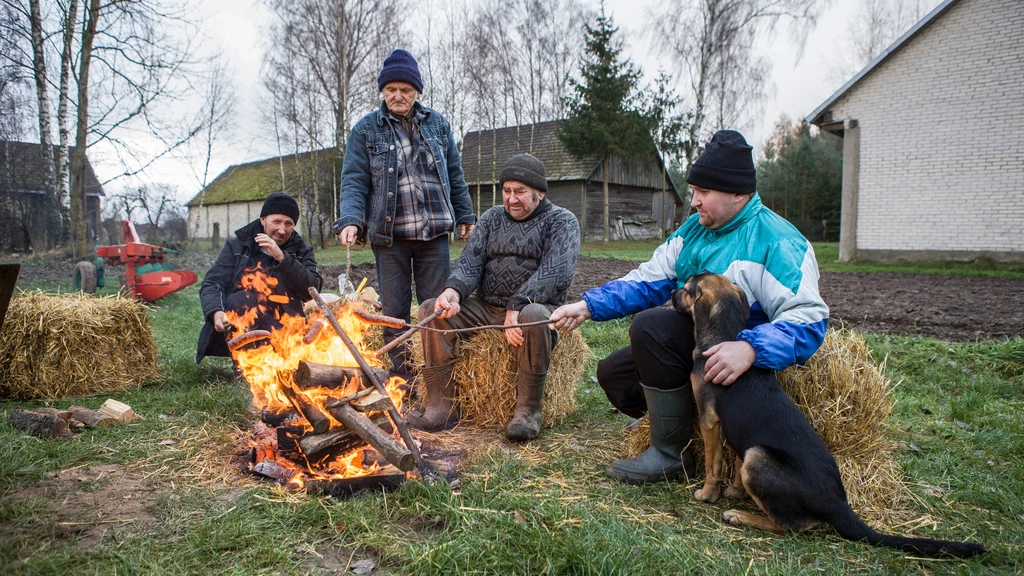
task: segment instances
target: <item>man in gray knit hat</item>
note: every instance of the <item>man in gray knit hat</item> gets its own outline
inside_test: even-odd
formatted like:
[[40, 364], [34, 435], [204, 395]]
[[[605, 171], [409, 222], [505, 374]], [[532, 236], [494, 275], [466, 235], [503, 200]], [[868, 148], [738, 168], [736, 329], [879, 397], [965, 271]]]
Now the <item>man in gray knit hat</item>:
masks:
[[[423, 303], [418, 310], [421, 320], [434, 312], [440, 313], [428, 326], [442, 329], [529, 323], [548, 319], [552, 311], [565, 302], [577, 261], [580, 245], [580, 228], [571, 211], [556, 206], [546, 199], [547, 183], [543, 164], [529, 153], [508, 158], [500, 173], [503, 206], [494, 206], [483, 214], [439, 296]], [[505, 329], [506, 338], [514, 348], [517, 361], [516, 408], [506, 432], [509, 439], [516, 441], [530, 440], [539, 436], [542, 417], [542, 398], [552, 351], [558, 340], [558, 333], [545, 325]], [[429, 431], [448, 429], [460, 422], [460, 410], [453, 400], [456, 386], [452, 376], [459, 341], [473, 333], [444, 334], [423, 330], [422, 337], [425, 364], [421, 372], [427, 395], [425, 411], [410, 416], [409, 421], [414, 427]]]

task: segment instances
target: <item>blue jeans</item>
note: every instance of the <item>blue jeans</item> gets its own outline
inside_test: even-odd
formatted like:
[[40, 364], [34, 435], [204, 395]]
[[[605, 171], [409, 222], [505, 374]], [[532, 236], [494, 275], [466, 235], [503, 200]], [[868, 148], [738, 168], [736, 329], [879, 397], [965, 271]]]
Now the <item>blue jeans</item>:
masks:
[[[450, 272], [450, 254], [447, 234], [430, 241], [394, 240], [390, 247], [378, 244], [371, 244], [376, 262], [377, 279], [384, 315], [401, 318], [409, 323], [412, 301], [412, 282], [415, 277], [416, 297], [420, 303], [436, 297], [443, 291]], [[406, 342], [389, 352], [394, 372], [400, 375], [407, 375], [412, 371]], [[386, 344], [406, 329], [383, 328], [383, 337]]]

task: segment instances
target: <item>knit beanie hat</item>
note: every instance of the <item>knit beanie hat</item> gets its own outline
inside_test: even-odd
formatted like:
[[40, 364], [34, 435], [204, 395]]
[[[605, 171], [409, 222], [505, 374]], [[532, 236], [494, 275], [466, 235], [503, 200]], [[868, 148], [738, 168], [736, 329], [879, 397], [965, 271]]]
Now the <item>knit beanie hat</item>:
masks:
[[542, 192], [547, 192], [547, 182], [543, 163], [532, 155], [523, 153], [509, 158], [504, 164], [500, 172], [499, 181], [502, 185], [506, 180], [513, 180], [521, 182]]
[[270, 195], [265, 201], [261, 210], [260, 217], [263, 218], [272, 214], [281, 214], [289, 217], [296, 223], [298, 223], [300, 213], [298, 204], [296, 200], [288, 194], [283, 192], [278, 192]]
[[410, 52], [403, 49], [395, 49], [384, 61], [378, 77], [378, 89], [382, 90], [385, 85], [391, 82], [405, 82], [416, 88], [417, 92], [422, 93], [424, 86], [420, 73], [417, 62]]
[[732, 130], [721, 130], [714, 135], [704, 151], [693, 164], [686, 179], [686, 183], [703, 188], [737, 194], [753, 194], [756, 190], [756, 172], [752, 157], [752, 148], [740, 133]]

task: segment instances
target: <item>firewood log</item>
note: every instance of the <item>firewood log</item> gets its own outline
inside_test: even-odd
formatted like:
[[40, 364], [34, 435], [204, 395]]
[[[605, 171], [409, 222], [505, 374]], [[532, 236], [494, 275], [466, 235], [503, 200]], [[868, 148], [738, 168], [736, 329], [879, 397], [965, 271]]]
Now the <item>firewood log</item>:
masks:
[[[309, 466], [314, 469], [322, 468], [333, 459], [368, 443], [368, 441], [347, 427], [341, 427], [322, 434], [310, 433], [305, 434], [297, 440], [298, 449], [304, 455]], [[386, 415], [380, 414], [372, 420], [374, 427], [386, 426], [390, 429], [390, 424]], [[279, 436], [279, 450], [281, 450], [280, 435]]]
[[106, 427], [115, 425], [120, 423], [120, 420], [103, 412], [96, 411], [80, 406], [75, 405], [68, 408], [74, 419], [82, 423], [87, 427]]
[[8, 424], [21, 431], [41, 438], [54, 439], [68, 438], [72, 437], [67, 421], [53, 412], [25, 410], [20, 408], [15, 408], [8, 414]]
[[373, 421], [359, 413], [350, 406], [342, 406], [331, 411], [332, 415], [339, 419], [349, 429], [353, 431], [373, 447], [390, 462], [399, 469], [408, 473], [416, 464], [410, 450], [380, 429]]
[[99, 411], [117, 419], [121, 422], [127, 422], [139, 419], [141, 418], [134, 412], [130, 406], [112, 399], [107, 399], [99, 409]]
[[327, 365], [304, 361], [300, 361], [298, 366], [293, 373], [293, 380], [298, 388], [302, 390], [320, 387], [335, 389], [348, 387], [353, 381], [362, 382], [362, 371], [357, 367], [347, 367]]
[[330, 417], [325, 413], [301, 392], [294, 390], [287, 386], [282, 386], [281, 390], [291, 403], [296, 410], [302, 415], [313, 429], [314, 433], [321, 434], [327, 432], [331, 424]]

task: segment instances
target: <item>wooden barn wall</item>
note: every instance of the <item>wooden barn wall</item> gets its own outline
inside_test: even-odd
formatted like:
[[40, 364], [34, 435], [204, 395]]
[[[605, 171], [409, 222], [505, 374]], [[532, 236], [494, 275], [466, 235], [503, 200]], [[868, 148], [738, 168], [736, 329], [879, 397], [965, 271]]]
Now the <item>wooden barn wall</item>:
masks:
[[[674, 220], [676, 209], [671, 192], [666, 192], [663, 210], [661, 190], [642, 189], [638, 187], [612, 184], [609, 188], [609, 205], [610, 240], [659, 238], [662, 225], [670, 232], [675, 228]], [[546, 197], [556, 205], [567, 209], [575, 214], [580, 223], [586, 230], [585, 240], [601, 240], [603, 235], [603, 191], [601, 182], [590, 182], [586, 184], [586, 219], [583, 218], [583, 183], [579, 181], [550, 182]], [[475, 208], [479, 206], [478, 215], [492, 207], [491, 185], [481, 185], [478, 196], [476, 185], [470, 185], [470, 194]], [[495, 197], [497, 204], [501, 205], [501, 192], [497, 189]], [[662, 213], [663, 223], [659, 224], [658, 213]]]
[[[609, 240], [654, 238], [659, 236], [660, 232], [658, 221], [655, 215], [655, 196], [660, 196], [660, 190], [656, 192], [648, 189], [612, 184], [609, 188]], [[604, 226], [603, 219], [603, 190], [601, 182], [591, 182], [587, 184], [586, 209], [586, 240], [602, 240]]]

